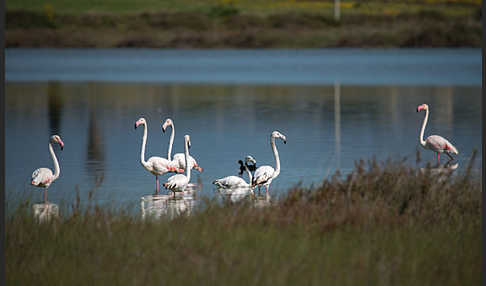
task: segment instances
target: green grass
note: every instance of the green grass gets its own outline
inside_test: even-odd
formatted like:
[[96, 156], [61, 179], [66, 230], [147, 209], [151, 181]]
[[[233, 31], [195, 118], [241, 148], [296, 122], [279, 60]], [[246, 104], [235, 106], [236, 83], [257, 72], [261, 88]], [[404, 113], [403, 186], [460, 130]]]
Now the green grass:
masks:
[[8, 0], [6, 4], [6, 47], [46, 47], [103, 48], [126, 47], [161, 48], [316, 48], [339, 47], [480, 47], [481, 33], [481, 0], [413, 0], [401, 1], [369, 0], [363, 1], [341, 0], [341, 19], [337, 22], [334, 17], [334, 1], [324, 0], [148, 0], [133, 1], [97, 0], [88, 1], [52, 0], [46, 1], [20, 0]]
[[336, 22], [333, 17], [314, 13], [292, 12], [263, 16], [242, 14], [232, 8], [220, 8], [210, 10], [206, 13], [196, 12], [156, 12], [120, 15], [116, 14], [86, 14], [73, 15], [16, 10], [7, 12], [6, 31], [6, 47], [107, 48], [126, 47], [161, 48], [316, 48], [339, 47], [480, 47], [481, 27], [479, 19], [467, 17], [447, 17], [440, 13], [424, 11], [416, 14], [404, 13], [396, 15], [349, 15]]
[[[206, 12], [217, 6], [230, 5], [243, 13], [260, 14], [268, 14], [294, 12], [333, 13], [334, 6], [333, 1], [309, 1], [287, 0], [276, 1], [270, 0], [141, 0], [137, 1], [103, 0], [83, 0], [79, 1], [61, 0], [36, 1], [32, 0], [6, 0], [6, 10], [16, 10], [20, 9], [38, 11], [50, 9], [60, 13], [112, 12], [117, 13], [130, 13], [148, 11], [170, 11], [174, 12], [187, 11], [195, 11]], [[355, 1], [343, 0], [341, 5], [343, 14], [355, 13], [366, 14], [397, 14], [403, 12], [417, 12], [428, 9], [449, 15], [469, 14], [475, 11], [474, 9], [481, 6], [481, 0], [461, 0], [449, 1], [445, 0], [413, 1], [381, 1], [377, 0], [371, 1]]]
[[162, 48], [315, 48], [338, 47], [479, 47], [481, 38], [481, 0], [411, 0], [399, 2], [374, 0], [364, 1], [341, 0], [341, 20], [335, 21], [333, 1], [271, 0], [200, 0], [82, 1], [54, 0], [47, 1], [9, 0], [6, 4], [6, 47], [45, 47], [104, 48], [127, 47]]
[[65, 213], [59, 220], [40, 225], [35, 223], [28, 211], [28, 206], [21, 207], [6, 219], [6, 280], [9, 285], [221, 285], [478, 285], [481, 279], [481, 192], [479, 180], [470, 174], [470, 168], [454, 176], [446, 176], [444, 181], [428, 173], [423, 174], [398, 162], [372, 163], [360, 162], [349, 176], [336, 175], [314, 188], [293, 187], [287, 195], [271, 206], [261, 209], [253, 208], [251, 203], [223, 205], [208, 201], [205, 208], [189, 217], [181, 217], [171, 220], [142, 221], [123, 210], [113, 210], [97, 207]]

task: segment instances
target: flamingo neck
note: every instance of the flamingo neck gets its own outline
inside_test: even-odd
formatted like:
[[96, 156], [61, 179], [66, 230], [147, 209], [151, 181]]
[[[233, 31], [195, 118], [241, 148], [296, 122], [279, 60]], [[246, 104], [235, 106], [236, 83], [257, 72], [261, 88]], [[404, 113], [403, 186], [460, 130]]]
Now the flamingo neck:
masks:
[[275, 159], [276, 163], [276, 166], [275, 171], [273, 177], [274, 178], [275, 178], [279, 175], [280, 171], [280, 164], [279, 155], [276, 146], [275, 142], [275, 138], [273, 137], [271, 137], [271, 144]]
[[49, 143], [49, 149], [54, 165], [54, 171], [55, 169], [54, 175], [54, 179], [57, 179], [59, 177], [60, 173], [60, 167], [56, 156], [52, 146], [52, 143]]
[[186, 172], [186, 176], [188, 180], [188, 182], [190, 181], [191, 169], [188, 164], [189, 152], [188, 143], [186, 140], [185, 145], [185, 160]]
[[145, 167], [147, 163], [146, 162], [144, 156], [145, 158], [145, 151], [147, 136], [147, 126], [148, 125], [144, 124], [144, 132], [142, 142], [141, 152], [140, 157], [141, 164]]
[[249, 182], [248, 185], [251, 186], [252, 180], [253, 179], [252, 176], [251, 172], [250, 172], [246, 163], [245, 162], [244, 167], [247, 173], [249, 178]]
[[426, 110], [426, 114], [422, 125], [421, 130], [419, 137], [420, 144], [423, 146], [427, 145], [426, 144], [425, 140], [423, 139], [424, 133], [425, 128], [427, 123], [429, 114], [429, 110], [427, 108]]
[[169, 125], [171, 126], [171, 133], [169, 142], [168, 153], [168, 157], [167, 157], [170, 162], [171, 160], [171, 156], [173, 144], [175, 133], [175, 129], [173, 124]]

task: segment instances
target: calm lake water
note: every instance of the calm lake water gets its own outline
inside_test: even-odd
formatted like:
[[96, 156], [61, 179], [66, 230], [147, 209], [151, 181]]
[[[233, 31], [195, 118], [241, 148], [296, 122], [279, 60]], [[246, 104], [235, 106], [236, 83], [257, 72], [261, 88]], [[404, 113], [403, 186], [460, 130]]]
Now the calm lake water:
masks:
[[95, 185], [94, 201], [101, 203], [138, 203], [141, 196], [153, 193], [156, 179], [139, 164], [143, 128], [134, 130], [134, 122], [142, 116], [148, 120], [148, 135], [146, 156], [166, 156], [170, 133], [162, 133], [161, 125], [168, 116], [174, 120], [176, 133], [174, 151], [183, 153], [183, 136], [190, 133], [192, 144], [190, 151], [204, 169], [203, 174], [193, 170], [193, 182], [202, 182], [202, 195], [212, 196], [215, 192], [211, 180], [238, 173], [237, 161], [247, 155], [252, 155], [258, 163], [275, 165], [268, 138], [273, 130], [278, 130], [287, 136], [287, 145], [277, 140], [282, 167], [281, 174], [271, 185], [270, 192], [278, 196], [300, 181], [305, 185], [318, 184], [339, 169], [344, 173], [351, 171], [358, 159], [408, 158], [407, 162], [415, 167], [416, 149], [421, 151], [423, 160], [418, 166], [436, 162], [434, 153], [419, 148], [418, 136], [425, 113], [416, 113], [416, 107], [423, 103], [429, 104], [431, 113], [425, 135], [439, 134], [449, 139], [461, 151], [457, 158], [460, 168], [466, 165], [474, 149], [479, 151], [476, 167], [480, 168], [481, 134], [481, 50], [345, 50], [277, 51], [196, 51], [120, 50], [46, 50], [6, 49], [6, 177], [7, 199], [30, 196], [35, 200], [41, 200], [41, 191], [29, 185], [32, 171], [39, 167], [53, 167], [47, 147], [50, 134], [59, 134], [65, 142], [64, 152], [55, 147], [61, 166], [61, 177], [50, 187], [49, 200], [56, 202], [73, 202], [76, 188], [85, 200]]

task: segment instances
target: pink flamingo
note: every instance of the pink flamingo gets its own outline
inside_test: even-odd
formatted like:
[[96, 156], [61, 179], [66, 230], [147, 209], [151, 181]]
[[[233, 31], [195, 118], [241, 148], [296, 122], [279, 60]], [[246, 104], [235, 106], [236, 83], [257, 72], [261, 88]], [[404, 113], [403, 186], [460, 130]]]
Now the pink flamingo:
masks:
[[176, 163], [168, 160], [164, 158], [155, 156], [151, 157], [146, 161], [144, 160], [145, 154], [145, 150], [147, 135], [147, 124], [145, 118], [141, 118], [135, 122], [135, 129], [140, 125], [144, 125], [144, 132], [140, 160], [143, 167], [148, 171], [155, 175], [156, 179], [156, 195], [159, 191], [159, 183], [158, 176], [163, 175], [169, 172], [183, 172], [183, 170], [177, 168]]
[[[166, 129], [170, 126], [171, 128], [171, 133], [169, 142], [168, 153], [168, 160], [170, 160], [177, 162], [180, 169], [185, 169], [186, 167], [186, 162], [184, 153], [180, 153], [174, 154], [174, 155], [171, 160], [171, 158], [172, 149], [175, 133], [175, 127], [173, 121], [169, 118], [168, 117], [162, 126], [162, 130], [165, 134]], [[201, 172], [204, 170], [198, 165], [197, 161], [193, 157], [189, 155], [188, 160], [189, 166], [193, 166], [190, 168], [193, 168]]]
[[[163, 184], [165, 188], [170, 189], [173, 193], [175, 199], [175, 192], [184, 192], [188, 186], [190, 181], [191, 175], [191, 169], [193, 168], [186, 168], [185, 170], [186, 174], [177, 174], [172, 176], [168, 178], [167, 182]], [[190, 138], [189, 134], [184, 136], [185, 147], [185, 151], [184, 155], [186, 166], [188, 166], [189, 153], [189, 149], [191, 146]]]
[[261, 186], [266, 186], [266, 193], [268, 194], [269, 187], [273, 180], [279, 175], [280, 171], [280, 164], [279, 155], [276, 146], [275, 142], [275, 138], [280, 138], [286, 145], [286, 137], [278, 131], [273, 131], [270, 137], [270, 141], [276, 163], [275, 169], [271, 166], [267, 165], [261, 166], [255, 171], [253, 180], [251, 185], [251, 189], [258, 185], [259, 193]]
[[427, 123], [429, 114], [429, 108], [427, 104], [422, 104], [417, 107], [417, 112], [425, 109], [426, 113], [421, 129], [419, 140], [421, 145], [426, 149], [432, 150], [437, 153], [437, 160], [440, 165], [440, 153], [445, 153], [451, 160], [455, 159], [451, 156], [451, 153], [458, 154], [458, 150], [446, 139], [442, 137], [437, 135], [433, 135], [429, 136], [426, 140], [423, 140], [424, 133], [425, 127]]
[[60, 174], [60, 167], [52, 146], [52, 143], [58, 143], [62, 151], [64, 144], [59, 135], [54, 135], [50, 137], [49, 145], [49, 149], [54, 165], [54, 175], [51, 170], [47, 168], [40, 168], [35, 170], [32, 174], [32, 179], [31, 184], [35, 186], [44, 188], [44, 203], [47, 204], [47, 194], [48, 188], [54, 180], [58, 178]]

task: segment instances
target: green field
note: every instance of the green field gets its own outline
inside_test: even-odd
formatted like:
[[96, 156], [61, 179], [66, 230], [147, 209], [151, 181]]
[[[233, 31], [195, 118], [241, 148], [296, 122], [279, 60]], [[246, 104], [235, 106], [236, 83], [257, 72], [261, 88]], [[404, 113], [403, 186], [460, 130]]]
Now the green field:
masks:
[[334, 18], [334, 1], [262, 0], [210, 0], [198, 1], [194, 0], [90, 1], [69, 1], [65, 0], [43, 1], [7, 1], [6, 26], [6, 47], [88, 47], [101, 48], [124, 47], [175, 48], [315, 48], [338, 47], [480, 47], [481, 37], [481, 2], [477, 0], [385, 1], [341, 1], [341, 15], [339, 21]]
[[[244, 14], [258, 14], [263, 15], [292, 12], [300, 13], [304, 12], [313, 13], [332, 14], [334, 10], [334, 1], [309, 1], [287, 0], [278, 1], [268, 0], [192, 0], [151, 0], [129, 1], [108, 0], [86, 1], [53, 0], [49, 1], [19, 0], [20, 1], [6, 0], [6, 10], [18, 10], [22, 9], [36, 11], [52, 10], [61, 13], [82, 13], [97, 12], [126, 13], [168, 11], [173, 12], [189, 11], [206, 13], [218, 6], [230, 6]], [[343, 0], [340, 5], [343, 15], [351, 14], [394, 15], [405, 12], [414, 13], [426, 10], [432, 10], [447, 16], [462, 15], [473, 15], [481, 5], [481, 0], [462, 0], [394, 1], [353, 1]]]
[[8, 285], [272, 285], [477, 285], [481, 282], [481, 188], [479, 178], [470, 174], [471, 170], [467, 168], [452, 176], [438, 177], [427, 172], [423, 173], [396, 162], [379, 163], [372, 161], [367, 164], [360, 162], [351, 175], [345, 176], [335, 175], [314, 188], [293, 187], [287, 195], [268, 207], [256, 209], [249, 203], [223, 205], [207, 200], [205, 208], [188, 217], [183, 216], [172, 220], [141, 221], [139, 217], [127, 215], [127, 211], [93, 207], [82, 210], [76, 206], [58, 220], [40, 226], [32, 218], [27, 203], [9, 215], [6, 221], [6, 279]]

